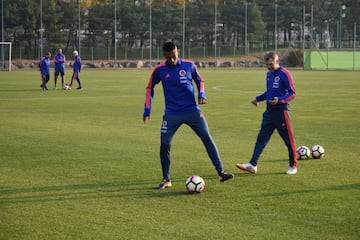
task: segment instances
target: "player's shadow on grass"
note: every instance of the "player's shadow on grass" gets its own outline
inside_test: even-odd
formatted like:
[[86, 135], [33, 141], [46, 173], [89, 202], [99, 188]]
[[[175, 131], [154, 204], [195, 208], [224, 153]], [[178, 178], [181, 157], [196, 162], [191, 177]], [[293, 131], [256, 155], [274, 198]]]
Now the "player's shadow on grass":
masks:
[[[28, 89], [10, 89], [12, 90], [7, 89], [3, 90], [5, 89], [0, 89], [0, 92], [40, 92], [44, 91], [40, 88], [38, 88], [34, 89], [30, 88]], [[50, 89], [49, 90], [50, 92]]]
[[[158, 185], [156, 185], [152, 186], [150, 190], [154, 190], [152, 191], [148, 191], [142, 195], [142, 197], [147, 198], [151, 197], [156, 198], [165, 198], [181, 196], [186, 195], [198, 195], [197, 193], [191, 194], [188, 193], [185, 187], [185, 180], [183, 179], [172, 179], [171, 182], [172, 180], [173, 187], [159, 190], [154, 188]], [[214, 180], [219, 181], [219, 177], [216, 175], [202, 175], [202, 176], [206, 183], [207, 181]], [[175, 186], [179, 186], [183, 187], [183, 190], [174, 190]], [[235, 180], [231, 179], [233, 180], [229, 180], [229, 182]], [[223, 184], [227, 184], [225, 183], [220, 183]]]
[[[107, 198], [148, 198], [150, 197], [155, 198], [174, 197], [188, 194], [185, 188], [185, 179], [173, 179], [172, 182], [177, 186], [183, 186], [183, 190], [180, 190], [172, 188], [161, 190], [154, 189], [159, 180], [148, 180], [128, 181], [124, 182], [120, 181], [108, 182], [63, 185], [49, 186], [43, 186], [24, 188], [0, 188], [0, 204], [8, 204], [27, 203], [59, 201], [86, 200], [92, 199]], [[218, 180], [218, 176], [214, 175], [209, 175], [207, 176], [203, 176], [206, 180], [214, 179]]]
[[[10, 189], [4, 188], [0, 189], [0, 204], [38, 203], [39, 202], [57, 202], [80, 200], [100, 199], [101, 198], [108, 199], [112, 198], [119, 199], [150, 198], [164, 198], [181, 196], [188, 194], [185, 189], [181, 190], [169, 188], [171, 189], [157, 190], [152, 188], [156, 186], [157, 180], [140, 180], [142, 181], [126, 182], [119, 181], [96, 183], [90, 183], [66, 185], [19, 188]], [[309, 189], [301, 189], [289, 191], [272, 192], [261, 194], [257, 194], [253, 197], [259, 198], [268, 197], [279, 197], [288, 195], [314, 193], [319, 192], [335, 191], [360, 190], [360, 183], [352, 183], [354, 184], [336, 185], [330, 185], [323, 188]], [[177, 185], [183, 185], [185, 184], [183, 179], [174, 179], [173, 182]], [[214, 175], [204, 176], [203, 177], [208, 180], [218, 178]]]
[[127, 198], [138, 197], [143, 194], [148, 195], [152, 195], [156, 190], [149, 191], [150, 185], [153, 186], [158, 181], [152, 180], [143, 180], [139, 181], [130, 181], [124, 182], [120, 181], [96, 183], [73, 184], [69, 185], [44, 186], [24, 188], [0, 188], [0, 204], [10, 204], [36, 202], [63, 201], [74, 200], [84, 200], [102, 198]]

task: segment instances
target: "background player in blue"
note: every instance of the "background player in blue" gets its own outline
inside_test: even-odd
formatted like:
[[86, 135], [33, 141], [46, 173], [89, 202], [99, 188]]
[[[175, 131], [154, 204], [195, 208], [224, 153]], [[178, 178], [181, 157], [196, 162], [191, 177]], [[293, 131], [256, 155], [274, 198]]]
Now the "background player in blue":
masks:
[[51, 53], [49, 52], [47, 52], [46, 55], [41, 58], [38, 67], [39, 65], [41, 76], [41, 83], [40, 87], [44, 90], [48, 90], [47, 86], [46, 85], [47, 83], [50, 79], [50, 61]]
[[156, 66], [151, 75], [146, 90], [146, 98], [143, 116], [144, 123], [149, 123], [155, 84], [161, 82], [163, 86], [163, 90], [165, 101], [165, 111], [161, 128], [161, 136], [160, 157], [162, 169], [163, 181], [155, 188], [160, 189], [168, 188], [172, 186], [170, 178], [170, 151], [172, 139], [179, 127], [183, 124], [188, 124], [199, 137], [205, 146], [208, 154], [222, 182], [233, 178], [233, 174], [229, 174], [224, 171], [222, 162], [219, 155], [217, 148], [210, 134], [206, 120], [195, 100], [194, 89], [192, 83], [193, 79], [198, 89], [198, 104], [206, 104], [207, 100], [205, 95], [204, 82], [202, 78], [199, 74], [193, 62], [184, 59], [178, 58], [178, 50], [176, 46], [173, 42], [168, 42], [163, 45], [163, 54], [166, 61]]
[[263, 118], [252, 157], [249, 163], [243, 164], [235, 164], [241, 170], [247, 171], [254, 174], [257, 172], [257, 164], [259, 157], [272, 135], [276, 128], [288, 148], [289, 162], [289, 167], [286, 173], [289, 174], [297, 174], [296, 146], [289, 111], [289, 102], [296, 97], [295, 87], [292, 76], [290, 72], [279, 64], [279, 57], [274, 51], [266, 54], [264, 58], [268, 71], [266, 75], [266, 91], [252, 100], [252, 104], [257, 107], [260, 101], [266, 101], [266, 110], [263, 114]]
[[64, 82], [65, 68], [65, 64], [66, 58], [64, 54], [63, 55], [62, 50], [63, 49], [59, 48], [57, 54], [55, 54], [54, 59], [54, 69], [55, 67], [54, 76], [54, 89], [58, 88], [57, 87], [57, 80], [60, 73], [61, 76], [62, 84], [62, 88], [64, 88]]
[[79, 55], [78, 51], [74, 50], [76, 51], [73, 51], [74, 58], [73, 67], [73, 74], [69, 86], [71, 90], [75, 78], [78, 84], [78, 88], [76, 88], [80, 90], [82, 89], [82, 85], [80, 80], [79, 73], [81, 72], [82, 64], [81, 59]]

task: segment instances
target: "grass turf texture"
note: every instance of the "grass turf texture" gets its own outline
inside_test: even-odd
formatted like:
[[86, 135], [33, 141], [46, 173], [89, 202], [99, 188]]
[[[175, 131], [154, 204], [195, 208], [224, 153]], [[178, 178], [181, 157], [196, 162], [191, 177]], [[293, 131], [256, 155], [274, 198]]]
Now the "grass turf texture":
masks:
[[[187, 126], [180, 128], [173, 141], [171, 166], [173, 187], [162, 191], [151, 189], [161, 181], [159, 154], [159, 134], [163, 107], [162, 86], [156, 86], [152, 119], [149, 125], [142, 124], [142, 117], [145, 89], [151, 70], [127, 71], [85, 71], [81, 73], [84, 91], [53, 91], [53, 75], [48, 85], [50, 90], [44, 93], [40, 88], [39, 72], [34, 71], [0, 72], [0, 239], [220, 239], [355, 239], [359, 237], [360, 216], [359, 203], [360, 197], [359, 156], [359, 72], [311, 71], [293, 70], [298, 97], [292, 102], [292, 117], [297, 146], [321, 144], [326, 152], [324, 159], [299, 161], [299, 174], [290, 176], [284, 174], [288, 167], [287, 150], [276, 131], [259, 160], [258, 174], [253, 175], [238, 171], [234, 164], [247, 162], [251, 156], [264, 108], [264, 102], [257, 109], [249, 103], [252, 98], [263, 91], [265, 86], [264, 78], [265, 70], [215, 70], [199, 69], [206, 82], [208, 104], [201, 107], [207, 118], [212, 135], [220, 151], [226, 170], [235, 173], [235, 179], [221, 184], [201, 142]], [[195, 174], [203, 177], [206, 182], [205, 192], [197, 195], [189, 195], [185, 189], [185, 179]], [[66, 80], [71, 76], [68, 70]]]

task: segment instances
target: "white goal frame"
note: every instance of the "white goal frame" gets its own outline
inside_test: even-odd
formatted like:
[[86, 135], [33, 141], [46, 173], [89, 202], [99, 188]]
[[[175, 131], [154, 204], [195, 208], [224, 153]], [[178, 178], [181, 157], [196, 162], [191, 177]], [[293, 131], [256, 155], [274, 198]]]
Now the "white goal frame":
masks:
[[[7, 61], [8, 61], [8, 71], [11, 72], [12, 61], [11, 57], [12, 53], [11, 54], [12, 47], [12, 43], [10, 42], [0, 42], [0, 47], [3, 48], [3, 45], [8, 45], [9, 47], [8, 55], [7, 60], [5, 57], [3, 54], [4, 54], [4, 51], [0, 51], [3, 53], [1, 53], [3, 56], [1, 56], [1, 62], [2, 61], [6, 60]], [[3, 60], [2, 58], [4, 56], [4, 58]]]

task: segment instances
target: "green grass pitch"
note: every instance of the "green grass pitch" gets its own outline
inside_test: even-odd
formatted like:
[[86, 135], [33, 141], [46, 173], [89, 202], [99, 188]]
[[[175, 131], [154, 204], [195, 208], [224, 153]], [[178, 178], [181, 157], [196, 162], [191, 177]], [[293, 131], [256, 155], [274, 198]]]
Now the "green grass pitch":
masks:
[[[221, 184], [201, 142], [187, 126], [181, 127], [173, 139], [171, 168], [173, 187], [162, 191], [152, 189], [161, 179], [159, 148], [160, 125], [164, 106], [161, 85], [155, 87], [155, 96], [151, 122], [147, 125], [143, 124], [142, 119], [145, 89], [151, 70], [126, 70], [92, 71], [84, 69], [81, 75], [84, 91], [53, 91], [53, 75], [50, 80], [48, 93], [40, 90], [40, 74], [36, 71], [0, 72], [0, 239], [227, 239], [358, 239], [360, 235], [360, 188], [359, 161], [360, 143], [359, 72], [345, 71], [312, 71], [292, 70], [297, 90], [297, 97], [291, 104], [291, 111], [297, 145], [311, 146], [318, 143], [324, 146], [326, 153], [324, 159], [300, 161], [298, 174], [293, 176], [284, 174], [288, 167], [287, 150], [276, 131], [260, 158], [257, 175], [247, 174], [236, 169], [234, 164], [247, 162], [251, 156], [264, 108], [264, 102], [257, 109], [249, 103], [253, 97], [265, 89], [265, 70], [217, 69], [198, 69], [205, 79], [208, 104], [201, 107], [208, 121], [211, 133], [218, 147], [226, 170], [235, 173], [235, 179]], [[195, 195], [186, 194], [185, 179], [194, 174], [202, 176], [206, 182], [205, 192]], [[66, 76], [68, 82], [71, 74], [69, 69]]]

